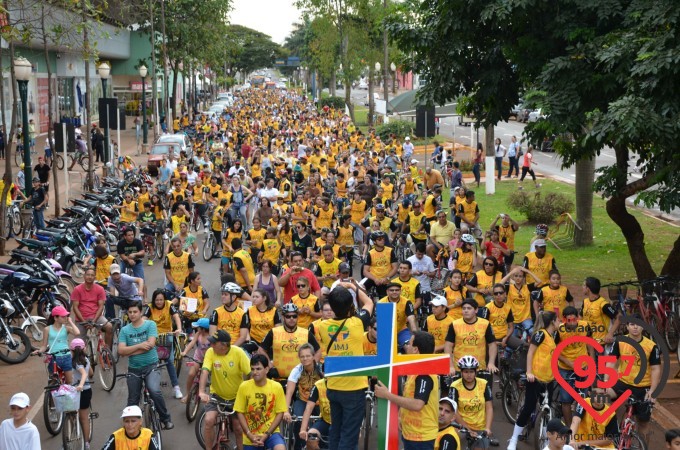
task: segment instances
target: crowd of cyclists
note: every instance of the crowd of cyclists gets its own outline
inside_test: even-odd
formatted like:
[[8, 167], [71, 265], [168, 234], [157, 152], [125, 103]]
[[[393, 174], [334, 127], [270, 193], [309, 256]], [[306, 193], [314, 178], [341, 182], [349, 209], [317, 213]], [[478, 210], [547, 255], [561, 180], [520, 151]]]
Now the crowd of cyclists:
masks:
[[[284, 450], [288, 443], [280, 431], [281, 424], [294, 422], [295, 448], [357, 449], [368, 389], [398, 405], [404, 449], [462, 450], [467, 437], [471, 449], [500, 444], [492, 426], [500, 372], [511, 363], [523, 374], [524, 403], [519, 407], [512, 434], [504, 448], [515, 450], [536, 410], [543, 391], [557, 399], [560, 420], [547, 422], [543, 444], [550, 450], [573, 447], [615, 448], [619, 432], [615, 418], [604, 425], [593, 420], [555, 380], [556, 374], [575, 384], [583, 356], [599, 357], [585, 344], [570, 344], [559, 357], [559, 374], [552, 372], [551, 359], [558, 343], [573, 336], [591, 336], [618, 357], [636, 355], [634, 347], [621, 339], [618, 313], [600, 293], [601, 283], [595, 276], [582, 281], [582, 292], [572, 292], [564, 285], [555, 258], [548, 250], [548, 226], [539, 224], [530, 243], [515, 240], [520, 224], [500, 210], [491, 224], [482, 224], [474, 191], [465, 186], [453, 156], [440, 148], [426, 171], [416, 158], [409, 136], [391, 136], [387, 139], [358, 130], [342, 111], [315, 105], [299, 94], [254, 89], [241, 91], [221, 115], [185, 115], [174, 122], [172, 131], [188, 133], [194, 148], [163, 160], [153, 184], [125, 192], [120, 209], [121, 239], [114, 251], [102, 240], [95, 246], [82, 283], [71, 292], [71, 311], [55, 308], [48, 335], [39, 351], [60, 351], [55, 363], [68, 373], [73, 370], [70, 350], [79, 348], [83, 322], [101, 325], [107, 343], [128, 363], [128, 400], [122, 415], [124, 427], [112, 434], [104, 449], [157, 448], [152, 432], [144, 431], [139, 404], [143, 381], [157, 407], [164, 430], [174, 428], [161, 388], [159, 356], [174, 354], [169, 334], [187, 333], [189, 341], [180, 351], [202, 364], [191, 368], [185, 386], [181, 386], [170, 356], [162, 365], [167, 368], [175, 398], [186, 403], [195, 376], [200, 377], [200, 398], [205, 407], [204, 448], [213, 448], [216, 438], [217, 402], [227, 402], [238, 415], [232, 423], [238, 449], [266, 448]], [[324, 377], [323, 364], [326, 357], [376, 354], [375, 303], [392, 302], [396, 309], [397, 352], [451, 354], [450, 375], [406, 376], [399, 396], [365, 377]], [[644, 434], [660, 377], [660, 349], [632, 322], [624, 332], [644, 349], [648, 370], [639, 381], [640, 355], [633, 368], [601, 369], [602, 382], [618, 377], [611, 387], [583, 393], [597, 410], [609, 408], [609, 401], [630, 388], [639, 403], [635, 406], [640, 431]], [[159, 228], [173, 232], [163, 256], [164, 285], [148, 287], [144, 267], [153, 263], [141, 238]], [[202, 280], [220, 274], [220, 301], [212, 299]], [[202, 274], [195, 270], [199, 256], [216, 259], [215, 269]], [[128, 323], [116, 334], [110, 322], [122, 308]], [[214, 248], [192, 233], [201, 225], [214, 239]], [[123, 305], [107, 298], [107, 292], [131, 300]], [[448, 206], [441, 196], [447, 187], [450, 193]], [[80, 409], [90, 407], [86, 395]]]

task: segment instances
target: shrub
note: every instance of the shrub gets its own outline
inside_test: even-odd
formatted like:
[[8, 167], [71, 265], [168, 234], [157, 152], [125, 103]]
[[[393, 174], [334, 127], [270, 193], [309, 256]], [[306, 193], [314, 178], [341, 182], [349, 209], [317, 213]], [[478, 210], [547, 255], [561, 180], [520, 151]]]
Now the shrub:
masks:
[[325, 105], [338, 110], [344, 111], [345, 107], [345, 102], [344, 98], [336, 96], [331, 96], [320, 99], [319, 104], [319, 108], [323, 108]]
[[513, 209], [524, 214], [530, 223], [544, 223], [548, 224], [554, 221], [560, 215], [566, 212], [571, 213], [574, 209], [574, 202], [562, 193], [549, 193], [543, 196], [540, 190], [533, 193], [521, 190], [517, 190], [508, 197], [508, 205]]
[[389, 123], [380, 125], [376, 129], [376, 134], [379, 135], [382, 141], [386, 142], [389, 138], [392, 133], [402, 140], [407, 136], [413, 135], [413, 123], [409, 121], [401, 120], [390, 120]]

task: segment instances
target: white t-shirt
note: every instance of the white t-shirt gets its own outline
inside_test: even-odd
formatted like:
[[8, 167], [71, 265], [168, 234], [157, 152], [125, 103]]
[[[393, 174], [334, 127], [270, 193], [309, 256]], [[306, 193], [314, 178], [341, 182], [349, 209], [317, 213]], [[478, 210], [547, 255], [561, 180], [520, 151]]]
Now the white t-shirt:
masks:
[[7, 450], [41, 450], [40, 437], [37, 427], [30, 421], [18, 428], [14, 427], [13, 419], [10, 418], [3, 421], [0, 427], [0, 449]]
[[[432, 260], [429, 256], [425, 255], [420, 260], [415, 254], [406, 259], [412, 264], [412, 272], [423, 272], [430, 273], [436, 271]], [[422, 292], [430, 292], [431, 288], [430, 281], [430, 277], [424, 274], [420, 275], [413, 275], [420, 283]]]
[[[574, 447], [573, 447], [569, 445], [564, 445], [563, 449], [561, 450], [575, 450]], [[549, 446], [547, 446], [542, 450], [550, 450]]]
[[176, 160], [172, 160], [171, 162], [168, 158], [166, 167], [169, 168], [173, 173], [176, 169], [177, 170], [178, 165], [178, 161]]

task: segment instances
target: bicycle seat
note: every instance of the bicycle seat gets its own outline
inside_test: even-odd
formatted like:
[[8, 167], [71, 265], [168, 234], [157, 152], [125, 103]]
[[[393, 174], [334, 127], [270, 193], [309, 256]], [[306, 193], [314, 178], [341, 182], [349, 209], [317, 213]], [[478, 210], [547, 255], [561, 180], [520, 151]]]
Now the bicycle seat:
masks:
[[639, 304], [639, 301], [636, 299], [625, 299], [624, 304], [630, 306], [634, 306]]

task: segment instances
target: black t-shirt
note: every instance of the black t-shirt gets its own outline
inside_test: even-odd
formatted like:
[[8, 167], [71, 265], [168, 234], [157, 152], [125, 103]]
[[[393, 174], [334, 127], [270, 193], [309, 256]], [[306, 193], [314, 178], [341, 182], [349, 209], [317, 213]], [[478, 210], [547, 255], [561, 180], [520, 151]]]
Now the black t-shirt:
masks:
[[[121, 239], [117, 245], [117, 250], [118, 254], [129, 255], [133, 253], [136, 253], [143, 250], [144, 248], [142, 243], [140, 239], [134, 238], [132, 243], [128, 243], [125, 239]], [[143, 258], [139, 257], [134, 260], [139, 261]]]
[[38, 178], [39, 178], [41, 183], [47, 183], [49, 179], [49, 174], [51, 170], [50, 166], [46, 164], [38, 164], [33, 169], [36, 174], [37, 172]]
[[[36, 207], [45, 201], [45, 193], [44, 188], [40, 187], [38, 188], [33, 190], [31, 194], [31, 204], [35, 207]], [[41, 208], [44, 209], [44, 206]]]
[[308, 234], [301, 238], [297, 233], [293, 233], [293, 250], [298, 251], [302, 253], [303, 257], [307, 258], [307, 248], [314, 248], [314, 243], [311, 236]]

